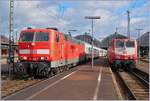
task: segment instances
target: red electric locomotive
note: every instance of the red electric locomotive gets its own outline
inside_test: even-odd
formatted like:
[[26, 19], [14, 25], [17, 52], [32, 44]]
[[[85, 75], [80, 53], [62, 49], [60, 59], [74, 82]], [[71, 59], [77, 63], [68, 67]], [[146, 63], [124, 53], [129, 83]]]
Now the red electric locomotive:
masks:
[[68, 68], [77, 64], [80, 62], [83, 62], [85, 58], [84, 45], [78, 41], [74, 39], [68, 35], [66, 35], [58, 31], [57, 28], [36, 29], [29, 28], [28, 29], [21, 31], [20, 38], [18, 43], [19, 47], [19, 60], [21, 61], [17, 62], [17, 63], [15, 67], [15, 73], [18, 74], [26, 74], [36, 76], [42, 76], [47, 77], [52, 73], [58, 73], [58, 71], [63, 71], [64, 69], [68, 69]]
[[109, 61], [111, 67], [116, 70], [117, 69], [121, 68], [128, 69], [134, 68], [138, 58], [137, 55], [137, 44], [136, 40], [122, 39], [113, 39], [110, 46], [109, 47], [107, 53]]

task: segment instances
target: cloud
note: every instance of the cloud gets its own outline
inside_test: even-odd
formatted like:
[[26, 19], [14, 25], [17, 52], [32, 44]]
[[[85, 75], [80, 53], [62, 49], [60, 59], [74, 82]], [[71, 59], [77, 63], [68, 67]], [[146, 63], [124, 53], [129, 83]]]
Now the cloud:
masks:
[[[127, 20], [126, 10], [130, 7], [129, 5], [134, 2], [130, 1], [125, 1], [85, 1], [54, 1], [15, 1], [15, 15], [14, 26], [15, 28], [20, 30], [25, 27], [29, 26], [42, 27], [42, 28], [54, 26], [58, 27], [59, 30], [63, 32], [67, 33], [67, 31], [71, 29], [75, 29], [79, 31], [72, 33], [75, 35], [82, 34], [90, 29], [91, 29], [91, 21], [86, 19], [85, 20], [85, 16], [101, 16], [101, 19], [97, 20], [94, 20], [94, 33], [95, 37], [99, 38], [100, 36], [104, 37], [113, 33], [114, 33], [116, 27], [119, 27], [119, 32], [125, 34], [126, 34], [126, 30]], [[148, 18], [146, 14], [148, 11], [147, 9], [149, 8], [148, 4], [144, 4], [144, 5], [138, 8], [134, 7], [131, 12], [131, 30], [133, 30], [138, 24], [141, 28], [141, 25], [144, 29], [148, 29]], [[1, 12], [2, 26], [3, 30], [0, 32], [8, 32], [8, 19], [9, 15], [5, 12], [8, 12], [8, 2], [3, 2], [3, 11], [2, 9], [3, 15]], [[60, 5], [65, 7], [65, 9], [61, 10]]]

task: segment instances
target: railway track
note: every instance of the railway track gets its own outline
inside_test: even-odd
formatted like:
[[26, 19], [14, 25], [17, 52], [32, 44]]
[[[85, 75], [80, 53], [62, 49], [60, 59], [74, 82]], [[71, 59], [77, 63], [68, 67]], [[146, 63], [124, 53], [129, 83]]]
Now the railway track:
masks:
[[144, 78], [145, 73], [144, 73], [139, 70], [136, 69], [131, 72], [117, 72], [117, 76], [119, 79], [121, 83], [122, 81], [121, 85], [122, 83], [121, 87], [123, 87], [125, 99], [130, 100], [148, 100], [149, 98], [149, 88], [147, 76], [145, 77]]
[[143, 59], [140, 60], [147, 63], [149, 63], [149, 60]]
[[138, 78], [148, 89], [149, 87], [149, 74], [136, 68], [134, 68], [134, 71], [133, 69], [132, 74]]

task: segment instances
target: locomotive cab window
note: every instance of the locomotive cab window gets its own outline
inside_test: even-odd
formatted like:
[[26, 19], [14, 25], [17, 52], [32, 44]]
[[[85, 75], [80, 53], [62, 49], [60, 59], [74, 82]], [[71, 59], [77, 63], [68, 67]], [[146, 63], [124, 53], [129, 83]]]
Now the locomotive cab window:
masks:
[[116, 44], [116, 48], [123, 48], [124, 46], [124, 42], [120, 41], [117, 41]]
[[35, 36], [35, 41], [48, 41], [49, 39], [49, 33], [41, 32], [37, 32]]
[[134, 47], [134, 41], [127, 41], [126, 43], [126, 47]]
[[59, 36], [57, 32], [56, 37], [56, 42], [59, 42]]
[[20, 37], [20, 41], [25, 42], [29, 42], [33, 41], [34, 36], [34, 32], [25, 32], [23, 33], [22, 33]]

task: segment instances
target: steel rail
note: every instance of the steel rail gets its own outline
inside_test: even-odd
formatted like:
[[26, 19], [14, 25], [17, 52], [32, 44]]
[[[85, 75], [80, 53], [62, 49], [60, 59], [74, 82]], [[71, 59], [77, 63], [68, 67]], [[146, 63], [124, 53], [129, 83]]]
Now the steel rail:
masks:
[[125, 95], [126, 93], [127, 100], [136, 100], [136, 96], [134, 94], [128, 86], [126, 82], [121, 75], [120, 72], [117, 71], [116, 74], [119, 79], [122, 83], [121, 87], [122, 85], [124, 90], [125, 90]]
[[140, 70], [136, 68], [134, 69], [132, 70], [134, 71], [129, 72], [132, 74], [137, 78], [139, 79], [141, 83], [143, 83], [144, 86], [148, 88], [149, 88], [149, 74]]

